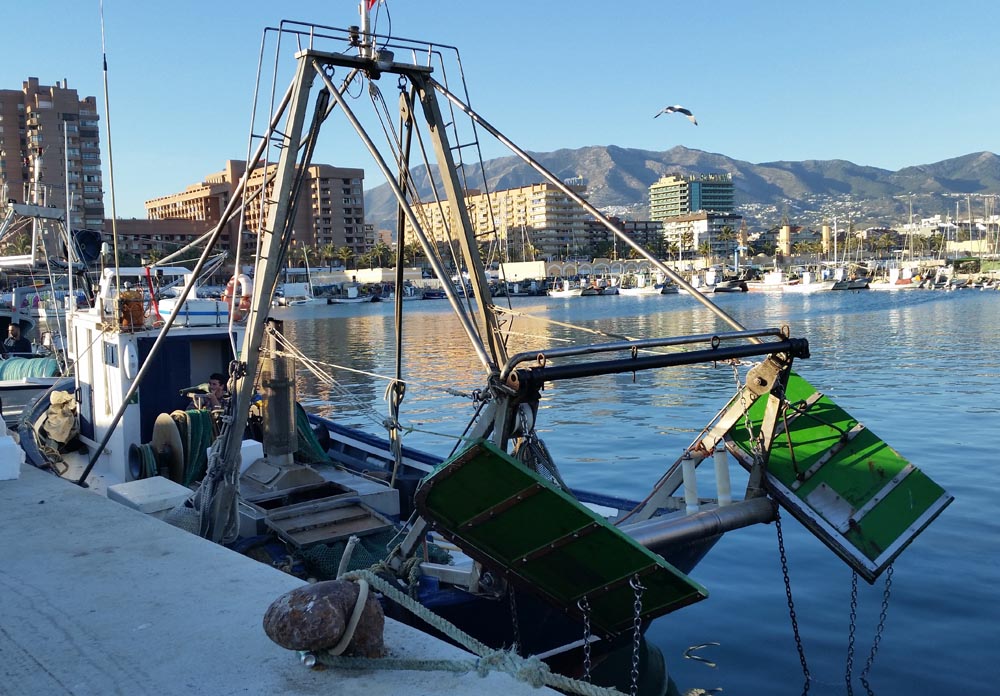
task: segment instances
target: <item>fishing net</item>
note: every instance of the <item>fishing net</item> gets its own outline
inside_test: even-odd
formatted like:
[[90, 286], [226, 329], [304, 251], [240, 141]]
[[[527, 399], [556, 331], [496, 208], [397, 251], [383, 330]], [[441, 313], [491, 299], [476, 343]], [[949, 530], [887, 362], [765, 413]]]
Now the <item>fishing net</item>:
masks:
[[308, 464], [321, 463], [329, 463], [330, 459], [321, 445], [304, 409], [300, 404], [296, 403], [296, 430], [298, 441], [298, 447], [295, 453], [295, 461]]
[[0, 380], [15, 380], [39, 377], [53, 377], [59, 375], [59, 365], [54, 357], [33, 358], [11, 357], [0, 361]]
[[[387, 559], [391, 549], [391, 545], [398, 534], [398, 530], [391, 529], [360, 537], [347, 564], [346, 571], [367, 569]], [[308, 572], [319, 579], [336, 579], [340, 563], [348, 543], [346, 539], [329, 544], [320, 544], [303, 549], [298, 552]], [[449, 553], [435, 544], [428, 544], [425, 549], [418, 549], [416, 555], [421, 558], [425, 553], [427, 560], [435, 563], [448, 564], [452, 561]]]
[[513, 454], [520, 462], [533, 471], [562, 489], [568, 491], [568, 487], [563, 480], [559, 471], [543, 441], [533, 431], [516, 442]]

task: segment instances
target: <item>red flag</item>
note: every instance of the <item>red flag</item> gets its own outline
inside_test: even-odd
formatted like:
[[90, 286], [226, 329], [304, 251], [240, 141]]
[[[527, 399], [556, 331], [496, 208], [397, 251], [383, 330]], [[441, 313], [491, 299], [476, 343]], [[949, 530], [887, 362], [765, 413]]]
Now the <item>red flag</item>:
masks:
[[377, 4], [378, 0], [369, 0], [368, 3], [368, 9], [370, 10]]

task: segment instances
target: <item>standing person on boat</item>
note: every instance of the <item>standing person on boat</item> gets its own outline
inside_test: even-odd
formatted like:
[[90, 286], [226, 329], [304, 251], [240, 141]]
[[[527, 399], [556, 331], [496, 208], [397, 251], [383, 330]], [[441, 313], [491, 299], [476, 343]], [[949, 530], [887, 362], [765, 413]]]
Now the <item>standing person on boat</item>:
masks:
[[11, 323], [8, 328], [8, 337], [4, 340], [3, 347], [3, 357], [30, 357], [33, 352], [31, 342], [26, 338], [21, 335], [21, 330], [19, 324]]

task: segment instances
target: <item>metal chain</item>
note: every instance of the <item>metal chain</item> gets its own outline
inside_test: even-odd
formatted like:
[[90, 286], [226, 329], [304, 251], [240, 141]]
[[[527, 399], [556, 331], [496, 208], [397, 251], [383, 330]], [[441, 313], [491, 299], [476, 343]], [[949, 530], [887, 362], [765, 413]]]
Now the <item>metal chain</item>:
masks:
[[852, 572], [852, 582], [850, 606], [850, 617], [848, 647], [847, 651], [845, 679], [848, 696], [853, 696], [852, 676], [854, 664], [854, 654], [857, 608], [858, 584], [858, 576], [856, 572]]
[[869, 696], [874, 696], [868, 681], [868, 676], [873, 665], [883, 634], [886, 620], [891, 589], [893, 570], [893, 566], [889, 565], [886, 571], [886, 577], [881, 609], [873, 643], [870, 653], [860, 677], [861, 682]]
[[514, 589], [508, 585], [508, 591], [509, 603], [512, 621], [513, 643], [514, 652], [521, 655], [521, 644], [519, 632], [519, 625], [516, 601]]
[[762, 448], [759, 436], [754, 435], [752, 426], [752, 422], [748, 412], [748, 408], [745, 393], [744, 386], [741, 380], [738, 368], [741, 363], [739, 360], [732, 360], [731, 363], [733, 370], [733, 374], [743, 416], [744, 425], [747, 431], [748, 436], [748, 440], [755, 463], [762, 460]]
[[642, 607], [642, 593], [646, 588], [642, 585], [638, 574], [635, 574], [629, 582], [635, 593], [634, 606], [633, 629], [633, 648], [631, 674], [631, 681], [630, 696], [637, 696], [638, 690], [641, 637], [642, 633], [641, 625]]
[[591, 680], [591, 640], [590, 617], [590, 606], [587, 597], [583, 596], [577, 604], [583, 615], [584, 632], [583, 639], [583, 654], [584, 658], [583, 665], [584, 669], [583, 680], [589, 683]]
[[797, 621], [792, 594], [782, 530], [780, 513], [776, 510], [775, 517], [780, 560], [790, 618], [797, 650], [799, 657], [804, 679], [803, 694], [808, 694], [811, 679]]

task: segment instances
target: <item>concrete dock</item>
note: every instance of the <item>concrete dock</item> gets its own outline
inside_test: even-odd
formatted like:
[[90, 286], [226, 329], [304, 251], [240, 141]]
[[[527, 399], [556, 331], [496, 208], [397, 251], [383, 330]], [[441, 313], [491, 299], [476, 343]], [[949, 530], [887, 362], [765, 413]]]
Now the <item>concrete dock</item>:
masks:
[[[0, 482], [0, 694], [188, 695], [270, 694], [377, 695], [464, 693], [516, 695], [556, 693], [545, 688], [540, 691], [505, 674], [492, 673], [485, 677], [447, 672], [307, 670], [295, 654], [271, 642], [262, 630], [262, 616], [271, 602], [303, 581], [24, 464], [17, 479]], [[384, 637], [392, 658], [469, 660], [469, 654], [387, 618]]]

